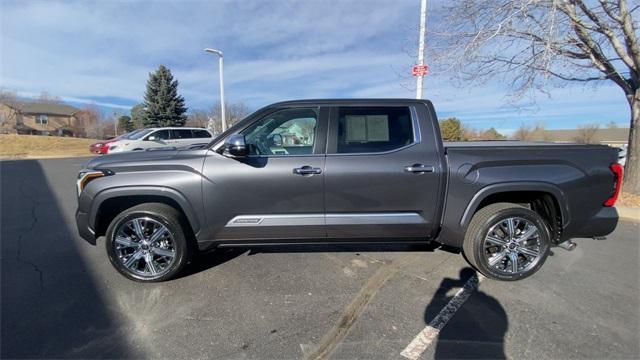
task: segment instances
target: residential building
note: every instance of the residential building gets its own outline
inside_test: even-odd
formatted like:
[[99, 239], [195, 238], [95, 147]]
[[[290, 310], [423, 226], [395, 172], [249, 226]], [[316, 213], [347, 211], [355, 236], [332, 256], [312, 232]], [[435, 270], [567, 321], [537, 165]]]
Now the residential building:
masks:
[[75, 115], [80, 109], [64, 104], [44, 102], [16, 100], [18, 101], [5, 101], [0, 104], [0, 133], [5, 134], [49, 135], [60, 136], [74, 136], [74, 127], [77, 122]]
[[628, 143], [629, 132], [629, 128], [600, 128], [596, 129], [578, 129], [556, 130], [544, 130], [544, 139], [535, 139], [540, 140], [564, 143], [586, 142], [607, 145], [615, 147], [620, 147]]

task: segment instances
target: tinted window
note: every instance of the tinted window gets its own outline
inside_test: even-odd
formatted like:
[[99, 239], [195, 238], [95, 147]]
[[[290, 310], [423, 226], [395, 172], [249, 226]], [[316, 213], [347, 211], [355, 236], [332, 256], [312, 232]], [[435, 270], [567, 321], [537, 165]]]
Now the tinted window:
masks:
[[337, 147], [337, 153], [368, 153], [390, 151], [411, 144], [414, 138], [410, 111], [408, 107], [340, 107], [339, 112], [339, 123]]
[[192, 138], [192, 135], [191, 130], [178, 130], [175, 129], [171, 130], [171, 139], [188, 139]]
[[136, 140], [138, 140], [142, 138], [146, 135], [150, 133], [153, 130], [145, 129], [144, 130], [140, 130], [140, 131], [130, 136], [129, 135], [129, 139]]
[[169, 130], [160, 130], [155, 132], [154, 132], [148, 137], [154, 137], [156, 141], [157, 140], [168, 140], [169, 138]]
[[193, 136], [195, 138], [211, 138], [211, 134], [208, 131], [204, 130], [192, 130]]
[[255, 155], [299, 155], [312, 154], [315, 140], [315, 131], [317, 120], [317, 108], [296, 108], [292, 109], [285, 109], [274, 112], [257, 121], [241, 132], [245, 135], [245, 140], [249, 148], [250, 154]]

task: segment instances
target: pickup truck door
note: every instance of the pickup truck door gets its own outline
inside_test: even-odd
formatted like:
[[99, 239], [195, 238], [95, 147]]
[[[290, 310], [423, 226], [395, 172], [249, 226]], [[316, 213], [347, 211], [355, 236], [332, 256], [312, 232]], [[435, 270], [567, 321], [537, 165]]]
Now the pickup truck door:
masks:
[[251, 155], [243, 158], [233, 158], [211, 151], [204, 163], [203, 193], [207, 222], [213, 239], [233, 241], [304, 239], [324, 239], [326, 235], [324, 224], [324, 172], [328, 108], [310, 107], [294, 107], [290, 108], [276, 108], [256, 116], [255, 120], [238, 132], [244, 135]]
[[441, 157], [443, 151], [436, 145], [442, 142], [439, 136], [434, 136], [434, 130], [426, 108], [412, 105], [364, 106], [335, 106], [331, 111], [325, 169], [325, 199], [327, 234], [328, 238], [429, 238], [438, 227], [436, 223], [440, 212], [443, 174]]

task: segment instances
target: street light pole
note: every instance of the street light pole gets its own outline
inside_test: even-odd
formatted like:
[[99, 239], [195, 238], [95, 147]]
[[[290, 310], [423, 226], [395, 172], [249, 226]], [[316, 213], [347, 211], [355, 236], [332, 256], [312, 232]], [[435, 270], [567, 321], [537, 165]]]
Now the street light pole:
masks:
[[224, 95], [224, 91], [223, 68], [223, 55], [222, 51], [214, 49], [209, 48], [205, 48], [204, 51], [218, 55], [219, 59], [219, 72], [220, 90], [221, 112], [221, 123], [223, 133], [226, 129], [225, 108]]
[[[427, 0], [421, 0], [420, 21], [420, 28], [418, 58], [418, 66], [424, 66], [424, 50], [425, 44], [426, 22], [426, 16]], [[423, 95], [423, 75], [419, 75], [417, 78], [417, 84], [416, 99], [422, 99]]]

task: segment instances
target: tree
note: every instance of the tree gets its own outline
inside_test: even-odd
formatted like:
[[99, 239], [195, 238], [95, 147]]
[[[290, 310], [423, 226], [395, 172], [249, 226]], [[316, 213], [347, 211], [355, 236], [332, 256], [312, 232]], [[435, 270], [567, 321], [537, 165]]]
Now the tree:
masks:
[[524, 141], [549, 141], [550, 137], [546, 134], [545, 125], [542, 123], [538, 123], [532, 127], [524, 124], [519, 127], [513, 135], [513, 139]]
[[41, 102], [48, 103], [58, 104], [62, 103], [62, 101], [58, 96], [54, 96], [49, 93], [45, 91], [42, 91], [39, 97], [39, 101]]
[[192, 127], [200, 127], [204, 128], [208, 126], [209, 120], [212, 115], [210, 111], [198, 109], [190, 113], [187, 118], [186, 125]]
[[141, 129], [145, 127], [144, 123], [146, 115], [145, 110], [145, 105], [141, 103], [134, 105], [131, 109], [131, 117], [133, 125], [136, 129]]
[[135, 128], [131, 117], [124, 115], [123, 115], [118, 118], [118, 132], [121, 133], [127, 133], [132, 131], [136, 129]]
[[630, 111], [630, 126], [624, 190], [640, 195], [640, 159], [638, 127], [640, 123], [640, 49], [638, 35], [638, 25], [632, 16], [640, 7], [636, 6], [629, 7], [626, 0], [562, 0], [461, 0], [449, 3], [443, 11], [448, 16], [440, 21], [444, 29], [435, 31], [435, 35], [430, 42], [438, 59], [453, 74], [466, 82], [467, 87], [470, 80], [481, 82], [499, 76], [512, 85], [516, 98], [534, 90], [547, 91], [550, 85], [562, 86], [569, 82], [588, 83], [613, 83], [621, 89], [628, 103]]
[[506, 138], [507, 137], [500, 133], [494, 128], [492, 127], [487, 130], [481, 133], [480, 136], [479, 140], [505, 140]]
[[594, 144], [598, 143], [597, 134], [599, 128], [599, 124], [595, 123], [583, 125], [578, 127], [578, 131], [576, 136], [574, 139], [575, 142], [583, 144]]
[[93, 106], [88, 106], [81, 109], [75, 113], [76, 120], [73, 124], [71, 129], [76, 136], [94, 138], [100, 138], [101, 136], [100, 119], [101, 115], [97, 107]]
[[186, 120], [186, 110], [184, 98], [177, 93], [178, 81], [174, 79], [169, 69], [162, 64], [155, 72], [149, 74], [145, 96], [145, 116], [143, 122], [146, 127], [183, 126]]
[[461, 121], [455, 117], [453, 118], [447, 118], [440, 121], [440, 127], [441, 133], [443, 140], [448, 141], [460, 141], [465, 140], [464, 136], [464, 132]]

